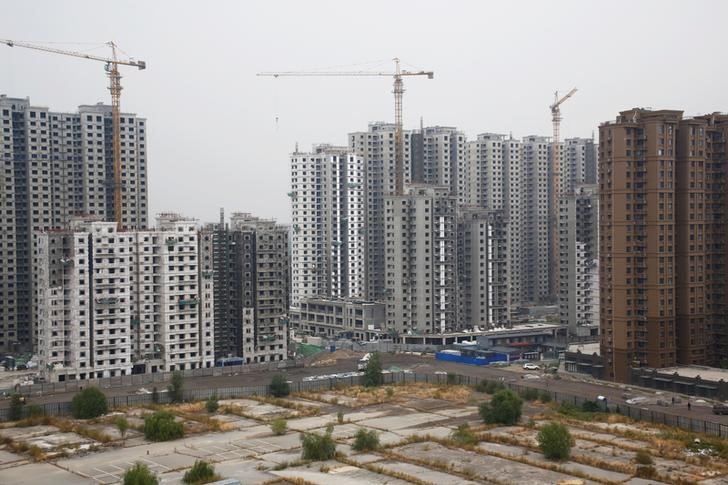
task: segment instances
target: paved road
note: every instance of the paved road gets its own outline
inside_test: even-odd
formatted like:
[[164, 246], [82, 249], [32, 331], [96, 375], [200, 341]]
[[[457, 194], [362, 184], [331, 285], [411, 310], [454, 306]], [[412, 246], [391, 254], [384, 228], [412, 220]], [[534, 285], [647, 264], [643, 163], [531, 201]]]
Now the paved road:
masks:
[[[383, 367], [397, 366], [421, 373], [430, 373], [440, 370], [484, 379], [497, 380], [502, 378], [528, 387], [566, 393], [592, 399], [599, 395], [606, 396], [610, 404], [626, 404], [623, 395], [628, 392], [629, 397], [646, 396], [652, 401], [635, 406], [649, 410], [698, 419], [702, 419], [728, 425], [728, 416], [715, 416], [709, 404], [693, 403], [692, 410], [688, 410], [684, 398], [681, 404], [671, 407], [658, 406], [654, 403], [657, 398], [670, 402], [673, 394], [667, 393], [657, 396], [653, 390], [604, 382], [591, 381], [580, 375], [561, 373], [562, 379], [556, 380], [549, 376], [542, 376], [537, 379], [522, 379], [524, 372], [516, 366], [505, 368], [472, 366], [449, 362], [436, 361], [430, 356], [423, 356], [400, 354], [382, 354]], [[186, 389], [201, 389], [217, 387], [251, 386], [264, 385], [270, 382], [271, 372], [245, 374], [211, 377], [186, 378], [184, 385]], [[358, 358], [341, 359], [335, 364], [324, 366], [287, 369], [284, 373], [293, 381], [299, 381], [307, 376], [355, 371]], [[31, 402], [40, 404], [45, 403], [70, 401], [74, 392], [62, 392], [31, 397]], [[117, 387], [103, 390], [109, 396], [118, 396], [131, 394], [138, 390], [138, 386]], [[0, 401], [0, 407], [8, 407], [9, 400]], [[157, 383], [159, 389], [165, 386], [161, 383]]]

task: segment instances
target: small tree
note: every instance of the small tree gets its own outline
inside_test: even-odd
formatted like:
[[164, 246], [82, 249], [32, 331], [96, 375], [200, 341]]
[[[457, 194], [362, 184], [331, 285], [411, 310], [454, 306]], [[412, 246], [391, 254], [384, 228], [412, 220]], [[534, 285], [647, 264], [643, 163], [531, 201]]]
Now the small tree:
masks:
[[213, 465], [201, 460], [196, 460], [192, 467], [186, 472], [182, 479], [183, 483], [191, 485], [200, 485], [220, 480], [220, 476], [216, 473]]
[[108, 413], [108, 403], [105, 394], [97, 387], [91, 386], [84, 389], [74, 396], [72, 400], [71, 407], [72, 415], [78, 419], [91, 419]]
[[458, 443], [462, 445], [469, 445], [477, 443], [477, 438], [467, 423], [465, 423], [458, 426], [451, 434], [451, 438]]
[[571, 448], [574, 444], [574, 440], [571, 436], [567, 427], [560, 423], [552, 422], [543, 426], [540, 430], [537, 436], [539, 447], [546, 458], [552, 460], [563, 460], [569, 457]]
[[123, 476], [123, 485], [158, 485], [159, 482], [155, 474], [152, 473], [146, 464], [141, 463], [137, 463], [131, 468], [127, 469]]
[[383, 382], [382, 366], [379, 352], [373, 352], [371, 355], [367, 363], [364, 373], [364, 387], [375, 387], [380, 386]]
[[501, 389], [496, 392], [490, 401], [480, 405], [480, 414], [485, 423], [490, 424], [499, 424], [512, 425], [517, 423], [521, 417], [522, 407], [522, 401], [513, 391], [506, 389]]
[[600, 410], [598, 403], [594, 401], [589, 400], [585, 400], [582, 404], [581, 407], [582, 411], [587, 412], [599, 412]]
[[271, 431], [276, 435], [284, 435], [287, 430], [287, 421], [283, 418], [277, 418], [272, 421], [271, 426]]
[[271, 395], [278, 398], [288, 396], [290, 393], [290, 386], [285, 376], [280, 374], [273, 375], [273, 377], [269, 386], [269, 390]]
[[11, 398], [11, 402], [9, 410], [8, 419], [11, 421], [17, 421], [22, 419], [23, 415], [23, 409], [25, 404], [24, 399], [19, 393], [14, 393]]
[[159, 402], [159, 392], [156, 386], [154, 386], [152, 392], [151, 396], [153, 404], [158, 404]]
[[168, 388], [170, 398], [173, 403], [178, 403], [183, 401], [183, 374], [179, 371], [174, 371], [172, 375], [170, 386]]
[[114, 421], [114, 422], [116, 426], [119, 431], [123, 441], [125, 441], [125, 437], [129, 427], [129, 423], [127, 420], [124, 416], [117, 416]]
[[344, 422], [344, 414], [342, 410], [339, 410], [337, 413], [337, 421], [339, 424], [343, 424]]
[[354, 442], [351, 447], [356, 451], [373, 451], [379, 448], [380, 444], [379, 437], [375, 430], [367, 430], [361, 427], [356, 433]]
[[42, 416], [45, 414], [43, 407], [37, 404], [29, 404], [26, 408], [26, 415], [31, 418]]
[[159, 411], [145, 418], [144, 427], [145, 438], [152, 441], [167, 441], [184, 437], [184, 429], [182, 423], [176, 422], [175, 417], [172, 413], [165, 411]]
[[331, 431], [328, 427], [325, 434], [321, 435], [314, 433], [305, 433], [301, 435], [302, 449], [302, 459], [307, 460], [319, 461], [331, 459], [335, 453], [336, 446], [331, 436]]
[[208, 398], [206, 402], [206, 408], [208, 413], [214, 413], [218, 410], [219, 406], [218, 400], [217, 396], [214, 394]]

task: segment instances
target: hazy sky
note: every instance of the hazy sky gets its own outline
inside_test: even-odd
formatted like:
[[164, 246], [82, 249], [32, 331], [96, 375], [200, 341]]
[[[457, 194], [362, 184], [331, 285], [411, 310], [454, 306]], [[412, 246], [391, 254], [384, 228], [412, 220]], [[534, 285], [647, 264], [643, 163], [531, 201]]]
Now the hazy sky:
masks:
[[[556, 89], [565, 92], [575, 85], [580, 91], [563, 106], [562, 136], [590, 136], [601, 121], [613, 119], [618, 110], [638, 106], [680, 109], [691, 115], [715, 110], [728, 111], [728, 64], [726, 60], [728, 2], [722, 1], [439, 1], [177, 1], [62, 1], [0, 0], [0, 37], [25, 41], [99, 43], [114, 39], [130, 56], [147, 61], [148, 71], [124, 70], [122, 109], [149, 118], [150, 217], [161, 211], [175, 210], [203, 221], [217, 220], [219, 206], [289, 222], [289, 154], [297, 140], [303, 150], [318, 142], [345, 144], [347, 132], [364, 130], [370, 121], [394, 119], [391, 78], [256, 78], [257, 71], [309, 69], [353, 65], [399, 57], [412, 66], [435, 71], [435, 79], [405, 79], [404, 128], [417, 127], [422, 116], [426, 125], [455, 125], [471, 137], [484, 132], [551, 135], [549, 105]], [[0, 45], [0, 93], [30, 98], [33, 104], [71, 112], [79, 105], [109, 100], [103, 64]]]

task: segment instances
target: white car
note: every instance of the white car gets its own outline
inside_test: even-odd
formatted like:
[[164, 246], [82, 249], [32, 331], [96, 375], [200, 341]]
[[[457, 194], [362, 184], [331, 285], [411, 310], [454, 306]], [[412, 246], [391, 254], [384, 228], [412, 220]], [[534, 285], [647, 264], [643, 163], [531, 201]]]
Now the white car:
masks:
[[531, 363], [527, 363], [523, 365], [523, 369], [526, 370], [539, 370], [540, 368], [540, 366], [536, 364]]

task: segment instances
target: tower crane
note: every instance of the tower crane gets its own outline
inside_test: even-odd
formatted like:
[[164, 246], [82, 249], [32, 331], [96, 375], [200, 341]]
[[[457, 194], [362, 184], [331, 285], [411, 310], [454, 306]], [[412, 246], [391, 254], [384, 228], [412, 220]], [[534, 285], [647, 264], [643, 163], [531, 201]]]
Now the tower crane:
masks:
[[549, 225], [550, 239], [549, 262], [549, 294], [554, 295], [558, 294], [559, 254], [559, 237], [558, 222], [560, 187], [561, 183], [560, 178], [560, 158], [561, 154], [560, 139], [560, 123], [562, 119], [560, 109], [560, 105], [576, 93], [577, 88], [573, 88], [567, 94], [560, 98], [557, 90], [555, 93], [554, 103], [549, 106], [552, 114], [553, 132], [552, 146], [551, 177], [550, 186], [551, 190], [551, 194], [549, 198]]
[[393, 91], [395, 104], [395, 182], [396, 194], [402, 194], [404, 190], [403, 165], [403, 157], [404, 151], [402, 117], [402, 101], [404, 92], [403, 77], [408, 76], [427, 76], [428, 79], [434, 79], [434, 71], [412, 71], [402, 70], [400, 66], [400, 58], [394, 58], [395, 67], [393, 72], [369, 71], [294, 71], [272, 72], [263, 72], [256, 74], [259, 76], [268, 76], [277, 78], [284, 76], [379, 76], [392, 77], [394, 80], [394, 87]]
[[122, 227], [122, 179], [120, 133], [120, 100], [122, 88], [121, 83], [121, 76], [119, 70], [120, 65], [137, 67], [140, 71], [146, 69], [146, 63], [140, 60], [128, 59], [119, 59], [117, 54], [118, 46], [113, 40], [105, 44], [111, 48], [111, 57], [108, 58], [85, 53], [60, 49], [39, 44], [4, 39], [0, 39], [0, 43], [6, 44], [10, 47], [20, 47], [49, 53], [58, 54], [98, 61], [105, 63], [105, 70], [109, 79], [109, 89], [112, 100], [112, 133], [113, 155], [114, 195], [114, 218], [120, 231]]

